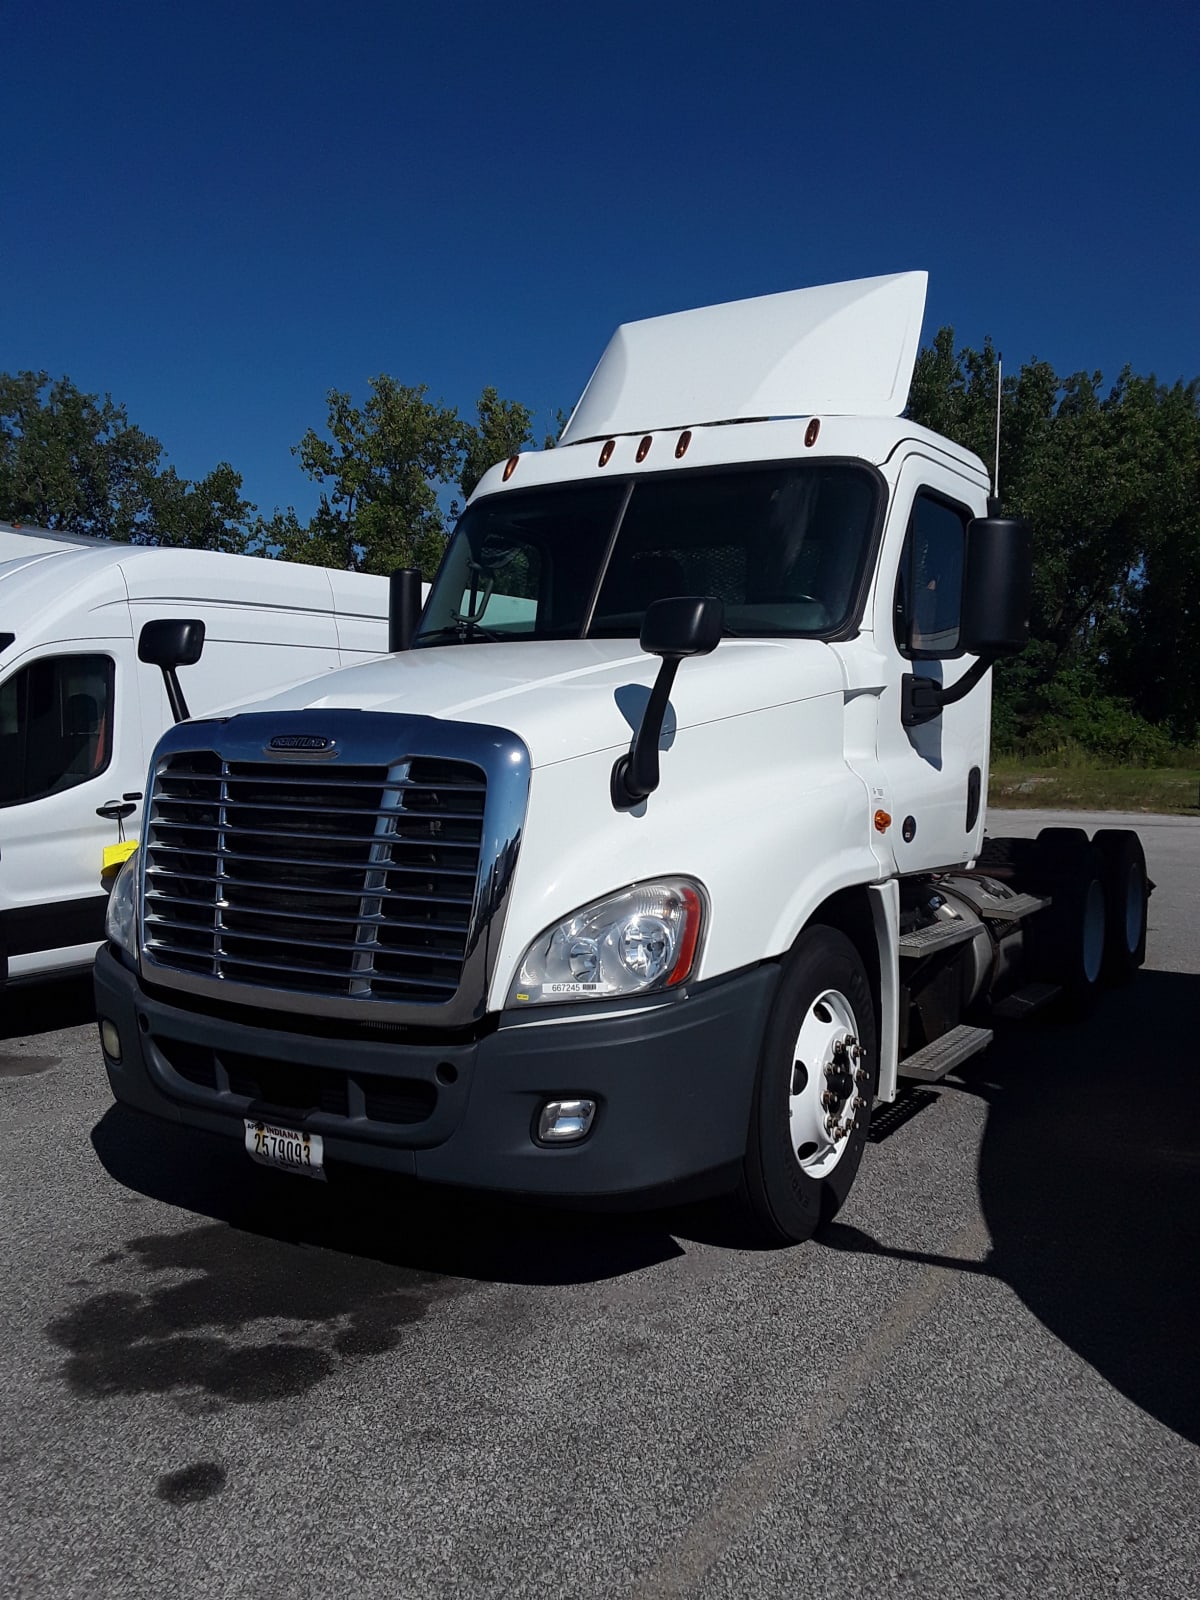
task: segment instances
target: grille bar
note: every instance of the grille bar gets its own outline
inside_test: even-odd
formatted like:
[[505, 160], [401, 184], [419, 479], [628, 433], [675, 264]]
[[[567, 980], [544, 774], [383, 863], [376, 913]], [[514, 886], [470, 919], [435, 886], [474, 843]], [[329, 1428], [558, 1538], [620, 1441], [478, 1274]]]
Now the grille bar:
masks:
[[474, 925], [487, 784], [482, 768], [468, 761], [413, 757], [392, 766], [338, 768], [316, 762], [290, 762], [285, 771], [261, 762], [224, 760], [217, 753], [188, 751], [161, 759], [147, 809], [144, 926], [145, 952], [156, 965], [189, 974], [343, 999], [422, 1000], [441, 1006], [458, 991]]
[[[239, 877], [236, 882], [240, 890], [250, 889], [280, 893], [324, 894], [352, 900], [356, 893], [352, 890], [264, 880], [252, 880]], [[381, 895], [384, 900], [400, 900], [410, 903], [416, 899], [424, 903], [470, 906], [473, 902], [472, 892], [462, 896], [393, 890]], [[163, 869], [147, 865], [147, 879], [162, 877], [170, 881], [184, 881], [217, 885], [224, 881], [211, 872], [198, 872], [188, 869]], [[402, 871], [415, 874], [425, 879], [451, 877], [467, 877], [467, 873], [442, 869], [392, 867], [389, 874]], [[148, 892], [160, 892], [150, 886]]]

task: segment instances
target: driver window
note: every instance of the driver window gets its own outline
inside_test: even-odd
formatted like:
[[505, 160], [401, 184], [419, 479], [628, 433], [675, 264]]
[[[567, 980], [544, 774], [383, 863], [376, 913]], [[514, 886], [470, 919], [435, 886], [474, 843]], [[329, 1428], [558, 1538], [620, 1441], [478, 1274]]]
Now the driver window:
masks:
[[964, 508], [935, 496], [931, 491], [921, 491], [915, 500], [898, 574], [895, 604], [895, 628], [897, 644], [904, 653], [924, 659], [958, 656], [966, 528], [971, 514]]
[[103, 773], [111, 761], [114, 669], [111, 657], [91, 654], [45, 658], [28, 663], [0, 685], [0, 806], [23, 803], [77, 786]]

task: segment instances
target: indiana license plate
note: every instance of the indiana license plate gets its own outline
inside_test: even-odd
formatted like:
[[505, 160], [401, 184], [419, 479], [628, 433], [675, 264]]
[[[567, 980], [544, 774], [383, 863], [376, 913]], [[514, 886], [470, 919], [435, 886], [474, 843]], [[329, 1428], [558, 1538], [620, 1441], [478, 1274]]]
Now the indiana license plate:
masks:
[[245, 1118], [245, 1147], [251, 1158], [262, 1164], [312, 1178], [324, 1179], [323, 1158], [323, 1141], [320, 1135], [299, 1131], [256, 1119]]

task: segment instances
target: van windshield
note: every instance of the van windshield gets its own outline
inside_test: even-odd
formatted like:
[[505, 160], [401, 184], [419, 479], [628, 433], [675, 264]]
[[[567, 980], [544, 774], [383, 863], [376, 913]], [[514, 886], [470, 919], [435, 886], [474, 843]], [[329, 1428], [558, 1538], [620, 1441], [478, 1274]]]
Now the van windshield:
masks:
[[645, 608], [658, 599], [682, 595], [716, 596], [724, 602], [727, 635], [823, 637], [844, 628], [856, 604], [881, 496], [876, 476], [860, 464], [814, 463], [652, 475], [637, 479], [590, 481], [494, 494], [469, 506], [458, 523], [431, 592], [415, 644], [429, 646], [489, 640], [638, 637]]

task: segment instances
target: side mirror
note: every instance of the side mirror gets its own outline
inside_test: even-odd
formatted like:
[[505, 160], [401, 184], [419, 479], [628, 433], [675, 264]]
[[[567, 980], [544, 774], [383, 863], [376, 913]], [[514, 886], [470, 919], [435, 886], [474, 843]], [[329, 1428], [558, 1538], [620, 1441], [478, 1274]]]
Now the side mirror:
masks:
[[422, 610], [421, 575], [418, 569], [397, 569], [389, 575], [389, 653], [396, 653], [410, 649], [418, 627]]
[[1032, 529], [1025, 519], [991, 516], [973, 519], [967, 527], [959, 641], [963, 650], [979, 658], [949, 690], [933, 679], [906, 672], [901, 682], [901, 722], [909, 728], [936, 719], [944, 707], [964, 699], [984, 677], [997, 658], [1019, 653], [1027, 643], [1032, 592]]
[[1029, 617], [1032, 595], [1032, 529], [1023, 518], [995, 517], [976, 518], [968, 524], [965, 550], [960, 642], [966, 652], [991, 659], [1018, 653], [1028, 641]]
[[716, 598], [681, 597], [664, 599], [652, 603], [645, 612], [640, 633], [640, 648], [646, 653], [679, 660], [691, 656], [711, 653], [720, 641], [724, 623], [724, 604]]
[[658, 747], [670, 693], [680, 662], [687, 657], [711, 653], [721, 640], [724, 623], [724, 602], [712, 597], [678, 597], [653, 602], [646, 610], [640, 633], [640, 647], [647, 653], [663, 659], [630, 753], [618, 759], [612, 770], [611, 793], [615, 809], [627, 809], [639, 803], [658, 787], [660, 779]]
[[194, 665], [201, 657], [205, 636], [205, 623], [198, 619], [162, 619], [147, 621], [141, 629], [138, 642], [138, 657], [142, 662], [159, 667], [162, 672], [172, 714], [176, 722], [185, 721], [190, 714], [176, 675], [176, 667]]

